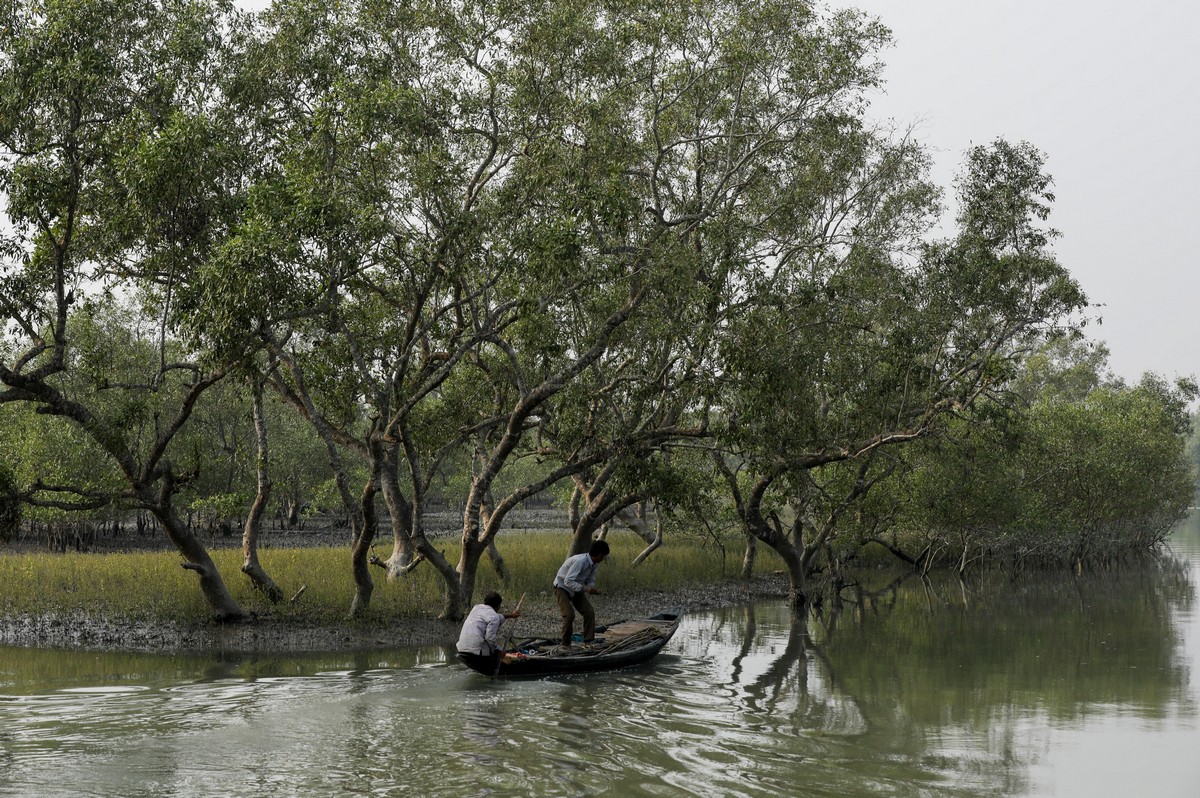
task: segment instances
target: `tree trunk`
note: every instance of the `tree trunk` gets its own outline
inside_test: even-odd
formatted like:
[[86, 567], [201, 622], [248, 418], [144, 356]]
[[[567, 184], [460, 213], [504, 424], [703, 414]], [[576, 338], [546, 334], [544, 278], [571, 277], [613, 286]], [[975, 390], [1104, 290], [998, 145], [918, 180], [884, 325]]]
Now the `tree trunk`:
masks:
[[400, 489], [394, 445], [392, 450], [385, 454], [381, 467], [381, 487], [390, 518], [393, 542], [392, 555], [385, 561], [388, 581], [394, 581], [406, 573], [415, 556], [415, 548], [412, 538], [412, 520], [414, 509], [413, 504], [406, 499]]
[[788, 581], [788, 605], [796, 612], [805, 611], [815, 598], [811, 576], [815, 574], [814, 563], [818, 554], [824, 549], [825, 539], [821, 538], [806, 545], [800, 535], [800, 521], [798, 516], [790, 534], [779, 526], [773, 526], [766, 521], [757, 506], [749, 512], [747, 527], [749, 533], [772, 548], [783, 560]]
[[[438, 616], [440, 620], [461, 621], [464, 616], [465, 602], [469, 600], [470, 593], [465, 594], [468, 598], [464, 599], [464, 585], [468, 583], [463, 577], [461, 573], [457, 573], [457, 578], [448, 578], [446, 572], [439, 569], [443, 576], [444, 592], [444, 599], [442, 608]], [[469, 590], [473, 591], [474, 580], [472, 575], [469, 581]], [[440, 560], [448, 564], [443, 556]], [[425, 545], [429, 545], [427, 540]]]
[[780, 555], [784, 562], [789, 583], [788, 592], [788, 604], [794, 612], [803, 612], [809, 604], [811, 597], [809, 593], [809, 565], [804, 558], [798, 555], [791, 541], [783, 540], [781, 545], [771, 544], [773, 549]]
[[616, 513], [614, 517], [636, 534], [647, 544], [653, 544], [657, 538], [661, 541], [661, 520], [656, 518], [656, 529], [651, 532], [647, 508], [647, 502], [641, 501], [629, 508], [623, 508]]
[[462, 604], [459, 572], [440, 550], [433, 546], [425, 534], [424, 517], [427, 486], [422, 475], [420, 451], [409, 435], [406, 427], [402, 425], [392, 431], [393, 437], [398, 437], [406, 460], [413, 492], [410, 507], [408, 527], [411, 544], [417, 558], [427, 560], [442, 578], [444, 603], [438, 618], [457, 621], [462, 618]]
[[493, 538], [487, 543], [486, 553], [497, 575], [503, 583], [508, 584], [511, 578], [511, 576], [507, 569], [504, 559], [496, 546]]
[[366, 482], [360, 501], [359, 522], [351, 549], [352, 570], [355, 587], [355, 593], [351, 604], [350, 617], [357, 618], [364, 614], [369, 604], [374, 587], [369, 568], [369, 556], [376, 529], [375, 497], [379, 489], [378, 470]]
[[460, 620], [468, 609], [474, 594], [474, 588], [478, 572], [478, 565], [482, 552], [487, 548], [476, 539], [464, 539], [462, 552], [458, 568], [457, 598], [457, 606], [451, 608], [448, 595], [445, 609], [442, 617], [454, 620]]
[[804, 611], [812, 600], [810, 580], [812, 573], [812, 560], [811, 553], [799, 551], [797, 545], [785, 534], [762, 523], [757, 529], [751, 528], [750, 535], [767, 544], [779, 555], [784, 564], [788, 582], [788, 603], [794, 612]]
[[570, 556], [586, 552], [588, 551], [593, 540], [593, 536], [596, 526], [589, 522], [591, 516], [585, 516], [579, 525], [574, 528], [568, 554]]
[[264, 569], [259, 561], [257, 546], [262, 517], [271, 494], [272, 486], [268, 471], [268, 446], [266, 422], [263, 411], [261, 386], [255, 384], [253, 394], [253, 415], [257, 444], [257, 492], [246, 519], [243, 531], [243, 563], [240, 570], [249, 577], [254, 588], [262, 591], [272, 603], [277, 603], [283, 599], [283, 592]]
[[[736, 475], [719, 456], [714, 454], [714, 463], [727, 482], [737, 515], [747, 536], [747, 555], [756, 545], [751, 539], [761, 540], [779, 554], [784, 563], [789, 582], [788, 602], [793, 611], [805, 610], [808, 601], [807, 570], [810, 563], [798, 550], [792, 539], [781, 528], [773, 527], [763, 514], [762, 506], [763, 498], [774, 481], [781, 475], [781, 471], [759, 477], [752, 486], [748, 494], [741, 490]], [[745, 575], [745, 561], [742, 569]]]
[[170, 503], [170, 485], [164, 485], [163, 493], [151, 508], [151, 512], [185, 560], [181, 566], [198, 574], [202, 593], [217, 619], [223, 621], [239, 621], [245, 618], [246, 614], [231, 594], [206, 549], [181, 522]]
[[[631, 566], [636, 567], [646, 560], [653, 552], [662, 545], [663, 539], [662, 520], [660, 514], [656, 512], [656, 524], [652, 539], [648, 541], [648, 546], [633, 559]], [[643, 505], [639, 505], [641, 510], [636, 518], [648, 534], [649, 532]], [[646, 541], [646, 536], [636, 527], [630, 526]]]
[[746, 533], [746, 542], [741, 569], [741, 578], [747, 580], [752, 578], [757, 555], [757, 538], [752, 534]]

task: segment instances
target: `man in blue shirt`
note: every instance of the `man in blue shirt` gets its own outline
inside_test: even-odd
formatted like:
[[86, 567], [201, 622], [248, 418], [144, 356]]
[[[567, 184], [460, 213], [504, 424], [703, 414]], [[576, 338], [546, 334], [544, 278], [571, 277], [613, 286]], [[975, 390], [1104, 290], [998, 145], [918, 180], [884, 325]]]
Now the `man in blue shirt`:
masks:
[[556, 597], [563, 620], [562, 646], [570, 646], [572, 642], [574, 617], [576, 609], [583, 616], [583, 642], [591, 642], [595, 636], [595, 612], [586, 595], [601, 593], [595, 586], [595, 577], [597, 566], [609, 554], [610, 548], [606, 541], [597, 540], [592, 542], [588, 552], [568, 557], [557, 572], [553, 584]]

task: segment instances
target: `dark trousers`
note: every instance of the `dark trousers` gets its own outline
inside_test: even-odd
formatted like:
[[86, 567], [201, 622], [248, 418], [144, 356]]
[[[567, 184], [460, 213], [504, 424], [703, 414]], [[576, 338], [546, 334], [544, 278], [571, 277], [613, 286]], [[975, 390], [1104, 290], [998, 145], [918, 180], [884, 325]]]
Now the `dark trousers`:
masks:
[[585, 592], [580, 592], [573, 595], [566, 589], [555, 587], [555, 594], [563, 621], [562, 636], [562, 645], [569, 645], [572, 641], [575, 612], [579, 612], [583, 619], [583, 639], [588, 642], [595, 638], [595, 612]]

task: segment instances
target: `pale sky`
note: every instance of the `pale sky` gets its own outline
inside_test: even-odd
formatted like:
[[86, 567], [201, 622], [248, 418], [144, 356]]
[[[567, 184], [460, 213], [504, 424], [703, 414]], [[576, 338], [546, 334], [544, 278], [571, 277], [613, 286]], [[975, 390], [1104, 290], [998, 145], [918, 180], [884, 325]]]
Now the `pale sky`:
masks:
[[1059, 259], [1082, 285], [1103, 323], [1087, 326], [1088, 337], [1108, 343], [1111, 369], [1131, 383], [1150, 370], [1168, 378], [1200, 374], [1200, 268], [1196, 235], [1200, 214], [1200, 3], [1172, 0], [1066, 2], [1062, 0], [828, 0], [836, 7], [853, 6], [879, 17], [893, 32], [895, 45], [885, 53], [887, 92], [874, 102], [872, 115], [916, 127], [916, 135], [936, 157], [935, 180], [948, 188], [967, 147], [996, 140], [1027, 141], [1045, 153], [1057, 200], [1048, 223], [1063, 234], [1053, 246]]

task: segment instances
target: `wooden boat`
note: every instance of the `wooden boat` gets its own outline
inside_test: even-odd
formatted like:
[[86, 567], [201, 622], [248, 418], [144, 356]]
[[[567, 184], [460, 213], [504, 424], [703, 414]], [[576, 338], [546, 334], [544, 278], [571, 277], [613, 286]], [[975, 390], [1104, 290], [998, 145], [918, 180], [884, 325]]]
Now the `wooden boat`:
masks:
[[502, 652], [498, 662], [459, 654], [458, 658], [469, 667], [488, 676], [540, 676], [617, 669], [641, 663], [653, 658], [666, 644], [677, 630], [684, 612], [683, 608], [676, 608], [646, 618], [625, 620], [596, 628], [596, 640], [589, 643], [578, 642], [568, 647], [562, 647], [560, 639], [530, 638], [513, 643]]

